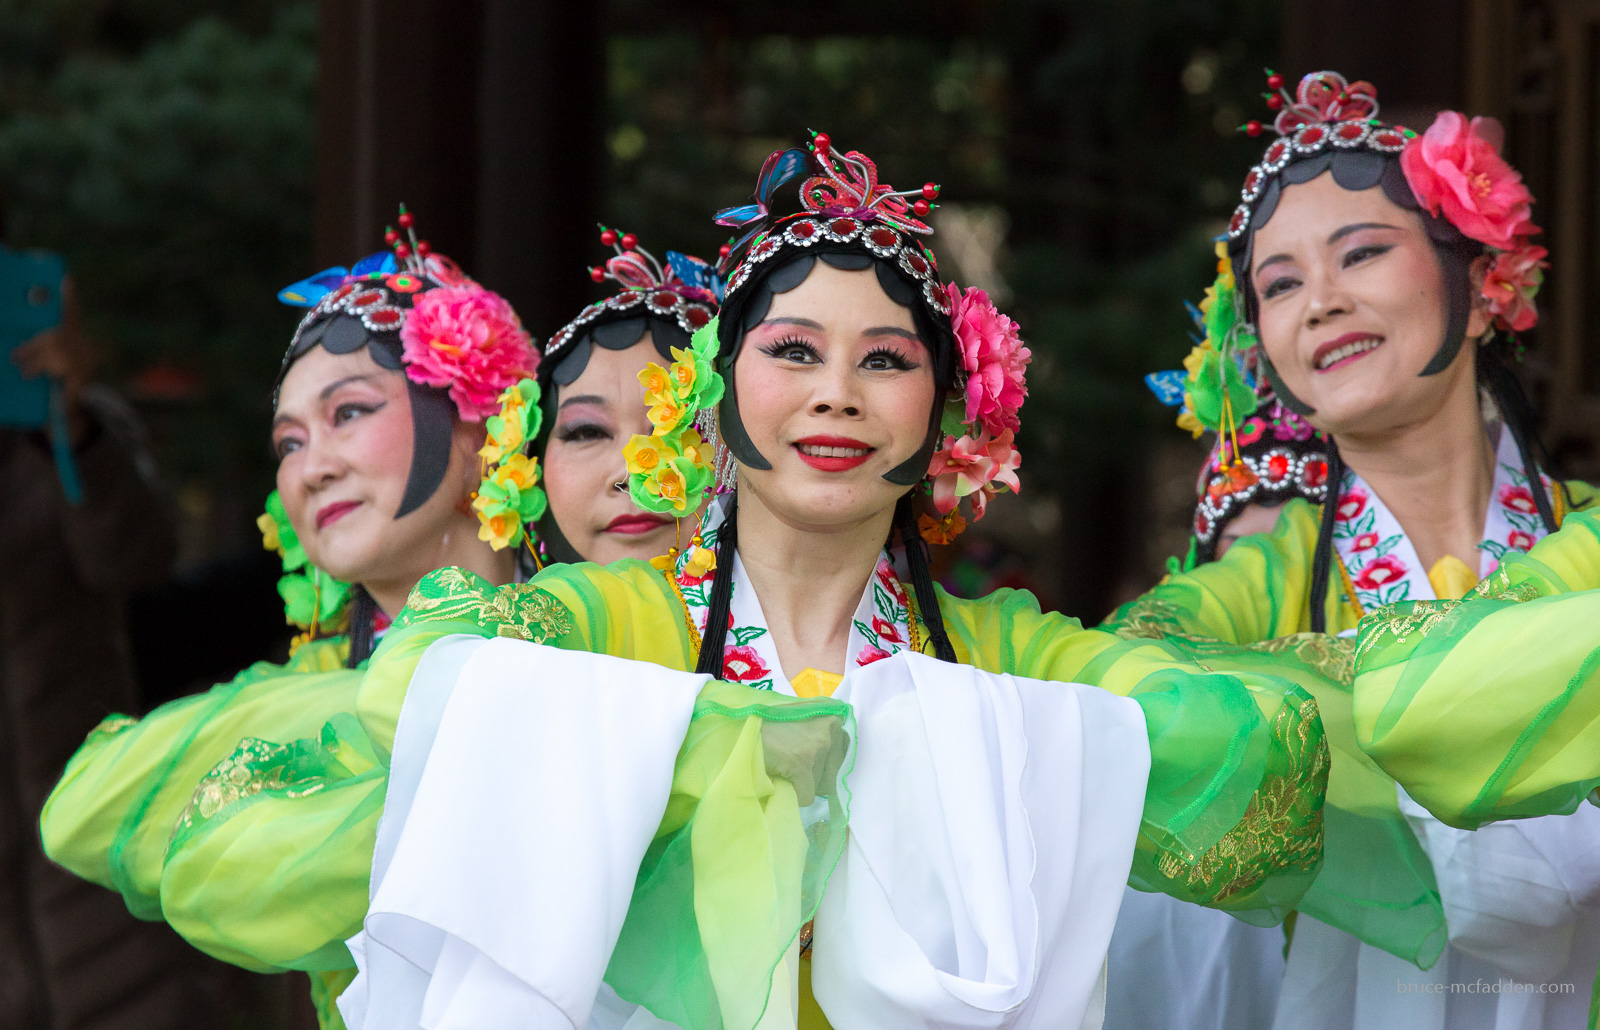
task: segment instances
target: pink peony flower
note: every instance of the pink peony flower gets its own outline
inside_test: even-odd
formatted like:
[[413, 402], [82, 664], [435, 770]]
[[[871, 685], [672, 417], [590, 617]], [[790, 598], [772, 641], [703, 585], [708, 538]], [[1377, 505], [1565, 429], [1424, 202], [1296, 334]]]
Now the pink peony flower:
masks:
[[1020, 429], [1019, 410], [1027, 395], [1026, 368], [1031, 359], [1031, 351], [1022, 343], [1016, 323], [997, 310], [984, 289], [963, 290], [952, 282], [945, 287], [952, 307], [951, 318], [967, 378], [964, 421], [997, 436], [1003, 432]]
[[1015, 447], [1012, 432], [1008, 430], [991, 440], [986, 430], [978, 436], [945, 437], [945, 448], [935, 453], [930, 460], [929, 475], [933, 482], [933, 499], [936, 509], [944, 515], [955, 508], [961, 498], [972, 496], [975, 518], [980, 518], [988, 496], [978, 496], [982, 489], [997, 481], [1020, 493], [1020, 482], [1014, 471], [1020, 466], [1020, 454]]
[[858, 666], [865, 666], [884, 659], [891, 657], [889, 652], [879, 648], [869, 646], [862, 649], [857, 656], [856, 661]]
[[510, 305], [501, 296], [475, 285], [436, 288], [417, 295], [400, 334], [409, 378], [426, 386], [445, 387], [464, 421], [480, 421], [499, 410], [498, 398], [505, 389], [534, 374], [538, 361], [537, 351]]
[[1416, 198], [1431, 214], [1441, 214], [1466, 236], [1502, 250], [1512, 250], [1518, 238], [1538, 231], [1531, 221], [1532, 198], [1519, 173], [1502, 159], [1493, 140], [1504, 136], [1496, 121], [1476, 117], [1469, 123], [1462, 113], [1444, 110], [1423, 135], [1411, 141], [1401, 153], [1401, 165]]
[[882, 586], [903, 606], [908, 603], [906, 592], [892, 566], [885, 562], [881, 562], [875, 571], [876, 577]]
[[757, 652], [752, 647], [740, 645], [725, 648], [723, 678], [732, 682], [749, 682], [761, 679], [769, 674], [770, 670], [764, 663]]
[[1375, 532], [1369, 532], [1356, 537], [1352, 544], [1352, 550], [1358, 552], [1371, 549], [1376, 547], [1379, 541], [1379, 535]]
[[886, 641], [892, 643], [902, 644], [906, 642], [896, 624], [875, 615], [872, 619], [872, 629], [881, 641]]
[[1507, 547], [1522, 552], [1529, 552], [1536, 542], [1535, 538], [1531, 534], [1518, 530], [1513, 530], [1507, 537]]
[[1534, 299], [1542, 283], [1543, 271], [1549, 265], [1543, 260], [1547, 255], [1546, 248], [1524, 243], [1515, 249], [1499, 254], [1487, 273], [1482, 291], [1489, 308], [1503, 328], [1517, 332], [1527, 331], [1537, 325], [1538, 317]]
[[1339, 499], [1336, 508], [1335, 517], [1337, 521], [1348, 521], [1357, 517], [1364, 511], [1369, 496], [1364, 491], [1358, 488], [1353, 488]]
[[1524, 514], [1535, 514], [1538, 510], [1537, 505], [1531, 492], [1528, 487], [1519, 485], [1509, 485], [1501, 489], [1500, 500], [1503, 506]]
[[1401, 560], [1393, 555], [1386, 555], [1376, 559], [1363, 568], [1358, 576], [1353, 579], [1353, 585], [1360, 590], [1373, 591], [1405, 575], [1408, 570]]

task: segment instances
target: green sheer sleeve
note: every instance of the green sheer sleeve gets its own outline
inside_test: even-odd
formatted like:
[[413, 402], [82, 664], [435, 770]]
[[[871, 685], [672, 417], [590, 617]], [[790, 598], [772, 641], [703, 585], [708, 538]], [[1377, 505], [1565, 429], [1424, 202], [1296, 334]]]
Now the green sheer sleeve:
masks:
[[304, 644], [286, 665], [259, 664], [207, 692], [164, 705], [140, 720], [114, 715], [95, 729], [69, 763], [42, 810], [40, 829], [46, 855], [76, 874], [121, 893], [131, 911], [145, 919], [160, 919], [159, 893], [162, 862], [175, 824], [201, 778], [228, 755], [245, 736], [291, 739], [312, 734], [333, 714], [353, 707], [361, 673], [344, 668], [348, 643], [341, 637]]
[[[1187, 572], [1169, 575], [1144, 595], [1120, 607], [1101, 627], [1125, 635], [1184, 635], [1236, 644], [1250, 644], [1310, 630], [1309, 603], [1312, 562], [1321, 515], [1307, 500], [1293, 499], [1284, 505], [1274, 530], [1241, 538], [1220, 558]], [[1354, 627], [1361, 614], [1338, 590], [1330, 590], [1327, 600], [1328, 625], [1336, 631]]]
[[1420, 803], [1447, 824], [1470, 829], [1496, 819], [1571, 813], [1600, 783], [1600, 551], [1600, 509], [1570, 512], [1560, 528], [1525, 555], [1507, 554], [1499, 569], [1462, 600], [1412, 602], [1383, 608], [1363, 621], [1359, 638], [1354, 718], [1361, 746]]
[[1279, 922], [1311, 884], [1321, 859], [1328, 755], [1314, 700], [1294, 683], [1277, 676], [1269, 661], [1259, 661], [1240, 669], [1218, 670], [1218, 652], [1239, 651], [1216, 644], [1203, 660], [1160, 641], [1122, 638], [1057, 614], [1041, 614], [1034, 598], [1025, 592], [1000, 591], [976, 602], [941, 597], [941, 608], [960, 659], [988, 671], [1091, 684], [1134, 699], [1145, 711], [1152, 755], [1152, 768], [1132, 881], [1135, 886], [1226, 909], [1253, 923]]

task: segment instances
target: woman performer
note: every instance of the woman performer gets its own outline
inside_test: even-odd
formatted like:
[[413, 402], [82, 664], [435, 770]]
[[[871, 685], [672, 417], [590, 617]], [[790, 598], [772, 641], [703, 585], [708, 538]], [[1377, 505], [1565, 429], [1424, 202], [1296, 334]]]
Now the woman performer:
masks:
[[[999, 483], [1013, 487], [1026, 349], [983, 294], [944, 287], [920, 235], [936, 185], [901, 195], [878, 183], [871, 161], [817, 134], [810, 149], [772, 155], [749, 209], [724, 213], [725, 224], [747, 223], [720, 319], [644, 380], [654, 432], [628, 443], [632, 493], [646, 508], [685, 513], [715, 480], [729, 487], [691, 540], [658, 561], [551, 567], [526, 585], [499, 590], [463, 569], [425, 576], [373, 662], [355, 709], [360, 721], [290, 746], [269, 761], [242, 749], [236, 769], [258, 793], [241, 805], [215, 777], [174, 836], [162, 880], [162, 910], [192, 940], [219, 955], [283, 968], [349, 944], [367, 971], [340, 1003], [352, 1026], [452, 1025], [478, 1018], [551, 1025], [825, 1025], [824, 1016], [899, 1026], [1030, 1006], [1080, 1023], [1087, 1011], [1124, 880], [1274, 921], [1317, 867], [1323, 748], [1309, 699], [1279, 678], [1202, 672], [1156, 645], [1087, 630], [1014, 591], [966, 602], [935, 590], [918, 534], [917, 487], [929, 478], [940, 517], [919, 520], [933, 534], [952, 532], [962, 495], [980, 512]], [[857, 805], [883, 804], [861, 777], [917, 769], [903, 795], [983, 781], [981, 753], [1004, 765], [1012, 749], [932, 748], [933, 726], [958, 735], [1017, 724], [975, 715], [949, 727], [943, 706], [880, 720], [867, 684], [903, 683], [907, 677], [942, 687], [953, 713], [1009, 676], [1059, 681], [1030, 704], [1083, 704], [1090, 745], [1069, 746], [1067, 725], [1041, 713], [1032, 763], [1088, 762], [1093, 738], [1129, 742], [1110, 707], [1139, 704], [1148, 775], [1106, 754], [1094, 792], [1063, 772], [1055, 808], [1000, 858], [962, 860], [1011, 836], [977, 831], [939, 838], [953, 861], [929, 870], [926, 847], [866, 857], [895, 814], [861, 815], [843, 860], [844, 759], [830, 727], [861, 719], [861, 741], [900, 739], [895, 762], [863, 746], [853, 779]], [[1092, 861], [1050, 860], [1075, 811], [1123, 801], [1128, 780], [1149, 787]], [[1072, 869], [1111, 878], [1083, 918], [1057, 922]], [[799, 214], [770, 221], [772, 191], [811, 164]], [[819, 907], [815, 1002], [795, 936]], [[497, 690], [488, 722], [452, 719], [451, 704]], [[962, 880], [989, 861], [1029, 863], [1018, 875]], [[909, 591], [884, 551], [893, 533], [907, 548]], [[692, 422], [714, 407], [720, 464]], [[934, 755], [973, 755], [977, 767], [933, 773]], [[889, 953], [916, 982], [871, 980]], [[919, 903], [935, 880], [968, 903]], [[909, 928], [851, 937], [855, 918]], [[892, 874], [904, 865], [917, 885], [904, 895]], [[821, 901], [834, 863], [849, 876]], [[1019, 886], [1031, 899], [1009, 909], [1005, 885]], [[594, 884], [624, 878], [621, 902]]]
[[[1284, 971], [1285, 935], [1276, 928], [1250, 926], [1223, 913], [1128, 888], [1110, 946], [1107, 1015], [1109, 1025], [1172, 1030], [1250, 1030], [1272, 1026]], [[1239, 539], [1274, 528], [1287, 502], [1297, 499], [1320, 505], [1326, 492], [1327, 442], [1310, 424], [1277, 401], [1264, 377], [1256, 378], [1255, 412], [1241, 422], [1226, 448], [1220, 436], [1200, 471], [1190, 547], [1184, 560], [1171, 559], [1172, 572], [1187, 572], [1223, 557]], [[1159, 398], [1174, 406], [1186, 404], [1185, 372], [1152, 373], [1145, 379]], [[1235, 489], [1226, 472], [1238, 460], [1256, 477]], [[1191, 410], [1183, 411], [1178, 422], [1195, 433], [1222, 427], [1199, 422]], [[1202, 335], [1215, 299], [1208, 299], [1193, 313]], [[1189, 359], [1197, 367], [1204, 357], [1203, 344]]]
[[[1351, 634], [1363, 613], [1407, 598], [1460, 597], [1510, 552], [1525, 550], [1594, 496], [1582, 483], [1551, 485], [1536, 461], [1529, 409], [1493, 330], [1524, 331], [1537, 321], [1532, 302], [1545, 252], [1531, 244], [1530, 198], [1518, 175], [1498, 156], [1498, 125], [1445, 111], [1424, 136], [1378, 122], [1374, 89], [1323, 71], [1303, 78], [1295, 95], [1275, 94], [1277, 139], [1250, 174], [1227, 234], [1227, 257], [1200, 362], [1190, 380], [1193, 411], [1228, 434], [1252, 402], [1242, 352], [1281, 402], [1329, 436], [1329, 490], [1321, 509], [1292, 500], [1272, 532], [1238, 542], [1222, 560], [1170, 578], [1112, 620], [1121, 633], [1162, 635], [1181, 648], [1185, 636], [1283, 648], [1335, 647], [1323, 633]], [[1570, 1025], [1575, 999], [1456, 989], [1454, 983], [1556, 981], [1600, 957], [1600, 913], [1584, 908], [1600, 885], [1584, 875], [1561, 893], [1521, 889], [1518, 875], [1569, 882], [1573, 837], [1600, 838], [1600, 821], [1527, 823], [1475, 836], [1456, 834], [1427, 816], [1357, 749], [1348, 708], [1351, 646], [1329, 650], [1330, 685], [1317, 693], [1332, 752], [1327, 859], [1297, 918], [1278, 1015], [1279, 1026], [1462, 1025], [1473, 1018], [1526, 1027]], [[1235, 459], [1212, 480], [1220, 493], [1250, 489], [1260, 472]]]
[[[642, 511], [610, 484], [627, 478], [619, 448], [603, 442], [649, 423], [621, 384], [659, 352], [642, 348], [653, 339], [687, 344], [689, 331], [715, 314], [715, 297], [657, 269], [656, 289], [682, 289], [680, 305], [637, 319], [644, 293], [635, 285], [583, 312], [584, 331], [558, 334], [544, 363], [506, 302], [464, 277], [449, 259], [395, 235], [388, 250], [346, 269], [334, 268], [281, 291], [284, 302], [311, 309], [288, 348], [276, 395], [273, 441], [279, 457], [278, 486], [261, 521], [267, 544], [284, 556], [286, 574], [280, 584], [289, 620], [305, 629], [287, 665], [259, 664], [206, 694], [176, 701], [139, 720], [114, 715], [97, 728], [73, 759], [45, 809], [40, 825], [49, 857], [87, 878], [121, 892], [133, 912], [159, 919], [158, 885], [167, 840], [200, 779], [247, 738], [313, 735], [329, 717], [354, 706], [354, 689], [374, 645], [424, 572], [447, 566], [469, 567], [492, 583], [512, 582], [514, 552], [497, 550], [469, 503], [479, 483], [484, 419], [500, 409], [499, 394], [537, 369], [553, 428], [541, 441], [554, 510], [545, 517], [596, 557], [650, 556], [672, 539], [671, 521]], [[355, 971], [345, 963], [311, 968], [314, 999], [325, 1026], [339, 1023], [332, 1001]], [[585, 368], [590, 337], [621, 323], [633, 340], [605, 346]], [[705, 264], [669, 251], [674, 263], [692, 274]], [[525, 511], [538, 517], [541, 491], [526, 492]], [[465, 341], [452, 368], [442, 344]], [[402, 211], [401, 226], [410, 234], [412, 217]]]

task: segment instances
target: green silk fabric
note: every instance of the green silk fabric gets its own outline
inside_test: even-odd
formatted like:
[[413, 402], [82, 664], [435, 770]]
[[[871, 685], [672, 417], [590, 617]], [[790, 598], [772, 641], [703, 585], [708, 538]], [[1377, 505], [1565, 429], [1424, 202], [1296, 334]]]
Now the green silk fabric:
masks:
[[[1393, 766], [1379, 763], [1363, 749], [1365, 729], [1359, 735], [1355, 688], [1355, 639], [1310, 634], [1310, 582], [1321, 511], [1302, 499], [1285, 503], [1274, 530], [1238, 540], [1221, 559], [1166, 579], [1140, 598], [1121, 607], [1102, 627], [1124, 637], [1157, 640], [1176, 654], [1204, 663], [1220, 651], [1234, 668], [1253, 668], [1293, 680], [1316, 699], [1331, 757], [1324, 821], [1324, 865], [1297, 908], [1425, 969], [1433, 966], [1448, 940], [1443, 910], [1431, 864], [1399, 811]], [[1336, 569], [1326, 603], [1327, 625], [1334, 634], [1366, 627], [1360, 610], [1342, 588]], [[1584, 484], [1570, 483], [1567, 490], [1577, 507], [1591, 503], [1596, 493]], [[1480, 710], [1492, 722], [1512, 714], [1502, 706]], [[1389, 749], [1400, 754], [1417, 739], [1413, 736]]]
[[1425, 601], [1393, 605], [1369, 615], [1360, 625], [1354, 715], [1360, 745], [1420, 803], [1447, 824], [1470, 829], [1496, 819], [1571, 813], [1600, 783], [1600, 578], [1600, 508], [1569, 513], [1560, 530], [1539, 542], [1529, 554], [1508, 554], [1498, 570], [1460, 601]]
[[[143, 876], [142, 902], [200, 948], [249, 969], [306, 969], [330, 1000], [352, 962], [342, 942], [360, 930], [367, 906], [370, 865], [396, 723], [414, 669], [429, 645], [451, 635], [512, 636], [690, 670], [696, 659], [682, 604], [665, 578], [646, 562], [551, 567], [529, 584], [499, 588], [458, 569], [426, 576], [362, 673], [339, 673], [334, 693], [294, 696], [302, 708], [283, 720], [231, 718], [226, 704], [207, 710], [197, 735], [169, 737], [167, 759], [183, 770], [182, 804], [136, 807], [109, 796], [104, 817], [164, 847]], [[1212, 647], [1200, 662], [1163, 641], [1124, 639], [1039, 610], [1031, 594], [1004, 590], [975, 602], [940, 596], [941, 609], [959, 660], [990, 672], [1093, 684], [1133, 698], [1146, 712], [1152, 764], [1131, 882], [1269, 924], [1293, 908], [1321, 864], [1328, 749], [1312, 697], [1252, 649]], [[703, 691], [677, 763], [668, 810], [644, 863], [607, 979], [622, 996], [682, 1025], [750, 1027], [770, 1005], [790, 1005], [789, 988], [773, 975], [819, 900], [840, 853], [848, 818], [849, 708], [829, 699], [803, 700], [713, 680]], [[144, 769], [124, 768], [109, 739], [89, 742], [74, 765], [91, 795]], [[805, 827], [793, 783], [771, 770], [802, 766], [813, 755], [829, 815]], [[112, 844], [61, 823], [56, 845], [89, 869]], [[190, 741], [231, 735], [231, 749], [190, 755]]]

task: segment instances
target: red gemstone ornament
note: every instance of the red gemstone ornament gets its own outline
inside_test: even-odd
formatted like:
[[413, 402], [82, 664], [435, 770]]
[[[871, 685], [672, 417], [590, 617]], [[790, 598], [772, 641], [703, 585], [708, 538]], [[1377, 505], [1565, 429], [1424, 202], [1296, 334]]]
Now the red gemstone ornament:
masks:
[[1266, 103], [1270, 110], [1277, 111], [1281, 109], [1283, 105], [1283, 100], [1280, 94], [1270, 94], [1266, 99]]
[[831, 139], [829, 135], [825, 133], [817, 133], [813, 139], [813, 144], [817, 153], [822, 154], [826, 154], [829, 150], [831, 146]]
[[621, 237], [621, 245], [624, 250], [629, 251], [634, 250], [637, 245], [637, 237], [631, 233], [627, 233]]
[[600, 239], [603, 246], [613, 246], [617, 240], [617, 235], [613, 230], [606, 229], [601, 234]]
[[414, 218], [411, 213], [402, 210], [398, 217], [397, 221], [401, 228], [408, 229], [414, 224]]
[[431, 251], [431, 244], [426, 240], [419, 240], [416, 246], [416, 252], [421, 257], [426, 257]]
[[925, 200], [917, 200], [912, 206], [912, 210], [919, 218], [923, 218], [927, 216], [930, 210], [930, 204]]
[[1257, 120], [1249, 120], [1244, 127], [1246, 133], [1250, 136], [1255, 137], [1260, 135], [1263, 129], [1262, 123]]
[[694, 328], [698, 329], [708, 323], [711, 317], [705, 308], [694, 306], [688, 306], [684, 312], [684, 316]]
[[1275, 91], [1282, 88], [1284, 81], [1281, 74], [1273, 73], [1268, 75], [1267, 82], [1268, 88]]
[[597, 283], [602, 283], [605, 279], [605, 271], [599, 267], [591, 267], [589, 273], [592, 280]]
[[940, 188], [936, 183], [925, 183], [921, 190], [923, 198], [930, 201], [934, 200], [938, 195]]
[[400, 325], [403, 320], [402, 313], [392, 307], [380, 310], [374, 311], [366, 315], [364, 320], [372, 326], [381, 329], [391, 328]]
[[401, 243], [395, 246], [395, 256], [401, 260], [408, 259], [411, 254], [411, 249], [409, 245], [405, 243]]
[[400, 241], [400, 235], [398, 231], [391, 228], [385, 232], [384, 238], [386, 245], [392, 246]]
[[725, 244], [719, 248], [719, 256], [725, 258], [731, 254], [731, 245]]
[[652, 295], [650, 302], [655, 307], [664, 310], [672, 309], [678, 302], [678, 295], [672, 292], [666, 291], [661, 291]]
[[1283, 479], [1289, 473], [1289, 459], [1287, 455], [1281, 454], [1273, 454], [1268, 461], [1268, 471], [1270, 479], [1275, 481]]

